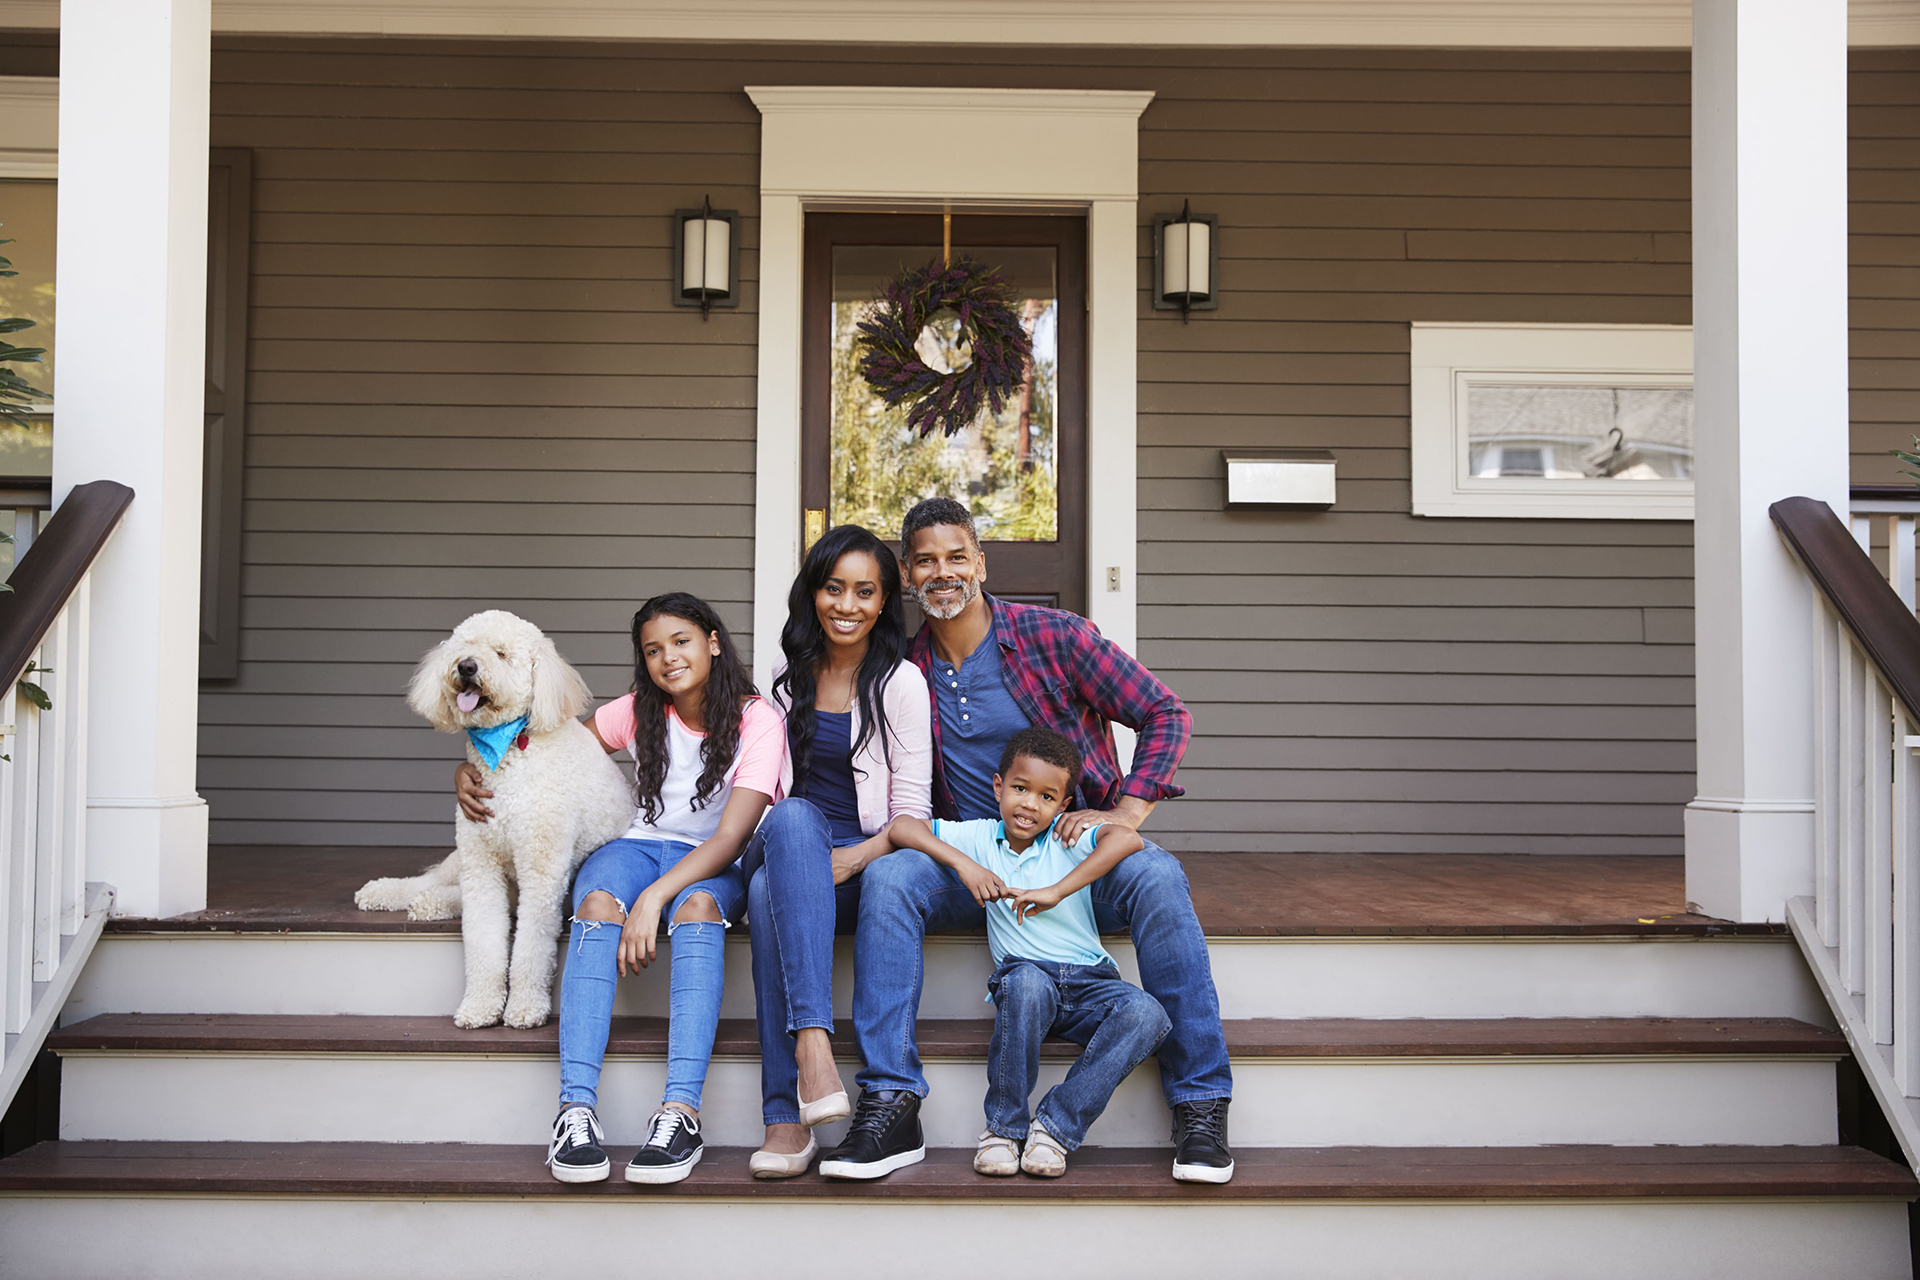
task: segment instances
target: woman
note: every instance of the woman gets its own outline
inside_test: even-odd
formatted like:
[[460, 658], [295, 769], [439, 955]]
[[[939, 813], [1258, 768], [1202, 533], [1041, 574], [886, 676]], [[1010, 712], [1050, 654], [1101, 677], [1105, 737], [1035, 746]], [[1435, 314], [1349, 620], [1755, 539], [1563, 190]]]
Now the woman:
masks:
[[810, 1128], [846, 1116], [850, 1108], [831, 1052], [833, 936], [856, 924], [860, 870], [892, 848], [879, 834], [895, 816], [930, 816], [931, 775], [930, 700], [922, 673], [903, 658], [906, 644], [897, 559], [884, 542], [863, 527], [847, 525], [830, 530], [811, 548], [790, 592], [781, 642], [785, 661], [774, 677], [771, 699], [785, 713], [788, 756], [784, 799], [769, 813], [745, 856], [763, 1083], [764, 1145], [749, 1161], [757, 1179], [804, 1174], [818, 1150]]
[[[576, 876], [559, 1011], [560, 1100], [547, 1160], [555, 1179], [567, 1183], [605, 1180], [611, 1170], [595, 1108], [618, 978], [653, 962], [659, 923], [665, 918], [672, 941], [666, 1083], [661, 1106], [646, 1124], [646, 1139], [626, 1169], [627, 1180], [648, 1185], [676, 1182], [688, 1176], [703, 1154], [699, 1110], [721, 1006], [725, 930], [741, 914], [746, 884], [737, 860], [766, 807], [779, 790], [786, 756], [781, 716], [757, 694], [724, 625], [707, 603], [683, 592], [650, 598], [634, 616], [635, 673], [632, 693], [602, 706], [587, 724], [606, 751], [628, 750], [634, 759], [637, 814], [625, 835], [590, 854]], [[477, 772], [461, 771], [457, 784], [462, 805], [476, 822], [489, 816]]]

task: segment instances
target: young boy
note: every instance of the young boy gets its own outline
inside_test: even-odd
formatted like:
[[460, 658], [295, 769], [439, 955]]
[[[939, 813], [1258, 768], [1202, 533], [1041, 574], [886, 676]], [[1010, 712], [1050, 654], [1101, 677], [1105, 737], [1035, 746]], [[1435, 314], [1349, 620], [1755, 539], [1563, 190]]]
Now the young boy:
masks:
[[[1088, 886], [1145, 844], [1136, 831], [1108, 823], [1088, 829], [1071, 848], [1063, 846], [1051, 828], [1073, 795], [1083, 762], [1075, 746], [1059, 733], [1031, 726], [1009, 740], [993, 781], [1002, 820], [950, 821], [897, 817], [886, 832], [895, 847], [918, 849], [952, 870], [986, 910], [990, 949], [998, 966], [987, 987], [997, 1013], [989, 1048], [986, 1123], [973, 1164], [981, 1174], [1058, 1177], [1121, 1081], [1160, 1045], [1171, 1023], [1157, 1000], [1121, 979], [1112, 959], [1101, 947]], [[1040, 1044], [1050, 1032], [1086, 1046], [1061, 1084], [1048, 1091], [1029, 1121], [1028, 1100], [1038, 1076]]]

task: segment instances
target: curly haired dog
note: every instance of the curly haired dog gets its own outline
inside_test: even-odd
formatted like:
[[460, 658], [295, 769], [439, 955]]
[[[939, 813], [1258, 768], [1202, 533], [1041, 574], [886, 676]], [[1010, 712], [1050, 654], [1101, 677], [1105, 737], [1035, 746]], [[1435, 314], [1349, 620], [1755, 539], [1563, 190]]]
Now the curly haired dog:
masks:
[[[492, 793], [493, 820], [476, 824], [455, 808], [455, 851], [417, 877], [372, 879], [355, 894], [356, 905], [363, 910], [407, 910], [412, 919], [462, 918], [466, 992], [453, 1017], [457, 1026], [476, 1029], [503, 1021], [521, 1029], [540, 1025], [549, 1017], [557, 938], [573, 874], [588, 853], [624, 833], [636, 808], [629, 783], [589, 730], [576, 719], [591, 701], [587, 685], [538, 628], [510, 613], [493, 609], [470, 616], [422, 659], [410, 683], [408, 705], [443, 733], [496, 729], [498, 757], [492, 768], [470, 734], [467, 751]], [[526, 723], [516, 737], [503, 735], [522, 715]], [[510, 883], [518, 888], [517, 920], [511, 906]]]

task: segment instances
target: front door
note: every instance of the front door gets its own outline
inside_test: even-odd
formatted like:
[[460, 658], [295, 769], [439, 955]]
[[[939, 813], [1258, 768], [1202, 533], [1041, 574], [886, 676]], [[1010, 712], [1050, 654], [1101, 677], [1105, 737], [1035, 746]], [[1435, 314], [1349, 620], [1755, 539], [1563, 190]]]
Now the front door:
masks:
[[940, 257], [943, 231], [941, 214], [808, 214], [805, 239], [802, 503], [808, 514], [807, 542], [831, 525], [857, 523], [894, 542], [906, 511], [927, 496], [955, 497], [972, 509], [987, 556], [988, 589], [998, 597], [1086, 611], [1086, 368], [1085, 219], [1077, 216], [953, 215], [952, 258], [969, 255], [999, 268], [1011, 283], [1022, 319], [1033, 339], [1033, 364], [1019, 393], [997, 414], [987, 413], [958, 436], [921, 438], [905, 426], [905, 409], [888, 409], [860, 377], [856, 324], [899, 271]]

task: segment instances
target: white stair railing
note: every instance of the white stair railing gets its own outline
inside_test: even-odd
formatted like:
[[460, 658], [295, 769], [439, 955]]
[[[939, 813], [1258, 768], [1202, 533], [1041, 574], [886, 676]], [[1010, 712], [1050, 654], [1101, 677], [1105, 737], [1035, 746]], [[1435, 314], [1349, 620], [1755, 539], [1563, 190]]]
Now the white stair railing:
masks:
[[1920, 602], [1916, 589], [1920, 582], [1920, 558], [1916, 558], [1916, 528], [1920, 521], [1920, 485], [1861, 485], [1853, 488], [1848, 523], [1856, 543], [1871, 556], [1876, 545], [1885, 547], [1885, 575], [1897, 595], [1911, 612]]
[[1794, 497], [1772, 507], [1773, 520], [1817, 587], [1813, 612], [1814, 708], [1814, 895], [1787, 903], [1787, 921], [1908, 1159], [1920, 1167], [1920, 761], [1920, 622], [1913, 611], [1913, 515], [1892, 517], [1905, 526], [1905, 599], [1873, 563], [1857, 512], [1845, 526], [1823, 502]]
[[133, 497], [125, 486], [98, 481], [75, 489], [44, 530], [37, 530], [38, 513], [24, 508], [16, 515], [16, 564], [9, 580], [15, 591], [0, 598], [0, 754], [0, 1033], [0, 1109], [11, 1103], [111, 914], [113, 890], [86, 878], [86, 743], [92, 565]]

